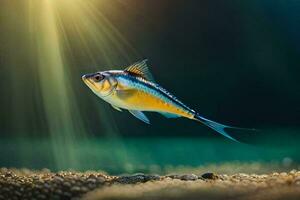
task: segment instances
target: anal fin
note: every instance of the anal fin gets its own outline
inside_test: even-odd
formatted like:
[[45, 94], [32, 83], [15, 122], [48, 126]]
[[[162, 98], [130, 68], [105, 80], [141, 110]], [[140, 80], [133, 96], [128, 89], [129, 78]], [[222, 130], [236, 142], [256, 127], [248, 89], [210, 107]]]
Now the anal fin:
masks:
[[136, 110], [128, 110], [129, 112], [137, 118], [144, 122], [148, 124], [150, 124], [150, 120], [148, 118], [143, 112]]

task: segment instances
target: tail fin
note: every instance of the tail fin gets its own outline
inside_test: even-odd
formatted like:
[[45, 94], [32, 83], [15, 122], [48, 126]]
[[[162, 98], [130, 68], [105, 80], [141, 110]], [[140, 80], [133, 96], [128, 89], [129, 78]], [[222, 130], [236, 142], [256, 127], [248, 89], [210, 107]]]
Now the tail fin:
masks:
[[197, 113], [194, 117], [195, 120], [199, 121], [209, 127], [216, 131], [222, 135], [234, 141], [239, 142], [238, 140], [229, 135], [229, 134], [231, 131], [232, 130], [253, 130], [255, 129], [251, 129], [243, 128], [233, 127], [221, 124], [205, 118], [201, 116], [198, 114]]

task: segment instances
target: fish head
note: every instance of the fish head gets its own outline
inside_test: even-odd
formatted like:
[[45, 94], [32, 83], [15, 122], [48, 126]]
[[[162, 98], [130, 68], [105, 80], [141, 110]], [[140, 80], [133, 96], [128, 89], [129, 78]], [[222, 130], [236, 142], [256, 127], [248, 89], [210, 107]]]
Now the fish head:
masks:
[[88, 74], [83, 75], [82, 78], [83, 82], [98, 96], [102, 98], [106, 97], [112, 94], [113, 92], [116, 88], [118, 83], [116, 79], [112, 74], [107, 71], [103, 71], [105, 72], [99, 72]]

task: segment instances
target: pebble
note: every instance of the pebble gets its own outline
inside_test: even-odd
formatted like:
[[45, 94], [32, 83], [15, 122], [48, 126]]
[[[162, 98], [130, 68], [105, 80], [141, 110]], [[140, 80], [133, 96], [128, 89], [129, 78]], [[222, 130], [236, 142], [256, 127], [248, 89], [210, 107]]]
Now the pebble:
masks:
[[139, 174], [136, 174], [128, 176], [120, 176], [120, 177], [116, 179], [116, 182], [124, 184], [133, 184], [141, 182], [146, 182], [152, 180], [157, 180], [158, 177], [156, 176], [150, 175], [146, 175], [142, 173], [137, 173]]
[[298, 186], [300, 186], [300, 177], [296, 177], [294, 180], [294, 184]]
[[209, 173], [205, 173], [200, 176], [204, 179], [209, 179], [214, 180], [218, 179], [218, 176], [216, 174], [208, 172]]
[[280, 172], [280, 176], [286, 176], [288, 174], [286, 172], [282, 172], [281, 174]]
[[198, 176], [194, 174], [184, 174], [186, 175], [181, 175], [180, 178], [181, 180], [190, 181], [194, 181], [198, 179]]
[[59, 182], [63, 182], [65, 180], [63, 178], [59, 176], [55, 176], [54, 179], [54, 181]]
[[135, 174], [130, 176], [121, 176], [118, 178], [117, 178], [116, 182], [126, 184], [132, 184], [142, 182], [146, 182], [145, 177], [146, 175], [141, 173], [137, 173], [139, 174]]
[[64, 186], [68, 188], [72, 187], [71, 186], [71, 183], [67, 182], [64, 182], [63, 185]]
[[166, 177], [173, 179], [180, 179], [180, 175], [172, 174], [170, 175], [166, 175]]
[[145, 180], [148, 181], [155, 181], [160, 180], [160, 176], [158, 175], [149, 175], [145, 177]]
[[87, 181], [88, 183], [92, 183], [95, 184], [97, 182], [95, 178], [88, 178]]
[[74, 186], [71, 188], [71, 192], [80, 192], [80, 187], [76, 186]]

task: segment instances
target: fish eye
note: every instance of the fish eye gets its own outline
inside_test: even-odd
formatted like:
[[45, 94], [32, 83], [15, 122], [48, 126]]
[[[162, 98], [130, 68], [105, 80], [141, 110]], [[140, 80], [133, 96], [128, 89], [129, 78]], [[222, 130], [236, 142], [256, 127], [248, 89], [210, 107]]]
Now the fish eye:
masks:
[[99, 73], [97, 74], [93, 77], [93, 78], [95, 82], [98, 82], [104, 79], [104, 76]]

